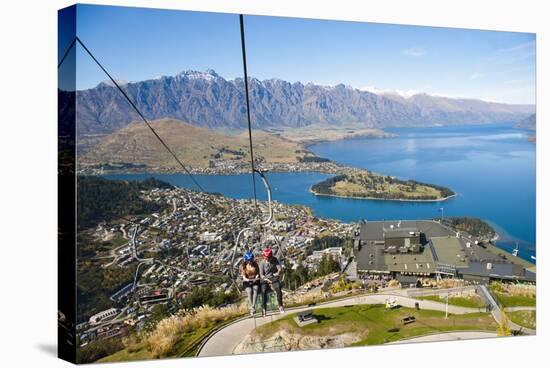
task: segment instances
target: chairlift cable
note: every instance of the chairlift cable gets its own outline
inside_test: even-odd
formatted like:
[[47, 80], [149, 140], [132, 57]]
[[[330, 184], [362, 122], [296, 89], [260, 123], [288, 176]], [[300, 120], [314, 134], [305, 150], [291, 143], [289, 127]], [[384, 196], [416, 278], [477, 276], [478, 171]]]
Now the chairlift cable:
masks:
[[[264, 174], [255, 167], [254, 153], [253, 148], [252, 128], [250, 104], [250, 99], [248, 81], [248, 77], [246, 51], [245, 35], [244, 18], [243, 14], [239, 14], [240, 28], [241, 44], [243, 64], [244, 82], [247, 113], [247, 118], [249, 141], [249, 145], [251, 166], [251, 170], [253, 185], [254, 204], [257, 211], [257, 191], [256, 187], [255, 174], [259, 174], [267, 191], [268, 197], [268, 217], [266, 220], [257, 222], [250, 227], [241, 230], [237, 236], [232, 258], [232, 264], [230, 270], [232, 274], [234, 260], [241, 235], [247, 230], [253, 230], [253, 226], [264, 226], [270, 223], [273, 217], [273, 210], [271, 202], [271, 189]], [[278, 252], [282, 251], [282, 247], [277, 238], [278, 248]]]
[[251, 162], [251, 167], [253, 186], [254, 204], [257, 210], [257, 195], [256, 188], [255, 175], [256, 169], [255, 169], [253, 148], [251, 120], [248, 81], [247, 65], [246, 56], [245, 36], [244, 27], [244, 17], [241, 13], [239, 16], [240, 24], [240, 29], [241, 43], [243, 63], [244, 81], [245, 93], [247, 112], [248, 133], [249, 137], [249, 146]]
[[263, 220], [256, 222], [252, 223], [251, 226], [246, 227], [240, 230], [236, 237], [232, 255], [231, 260], [231, 264], [229, 269], [232, 280], [235, 282], [234, 268], [237, 250], [240, 242], [241, 236], [247, 231], [252, 230], [256, 226], [266, 226], [272, 221], [273, 217], [273, 209], [272, 204], [271, 189], [269, 184], [263, 172], [256, 169], [254, 170], [261, 178], [267, 192], [268, 200], [268, 216]]
[[71, 45], [66, 52], [64, 56], [58, 66], [59, 68], [74, 45], [78, 42], [92, 59], [107, 76], [110, 80], [145, 123], [150, 130], [163, 146], [173, 157], [176, 161], [183, 169], [189, 176], [194, 183], [200, 191], [205, 191], [185, 165], [181, 161], [177, 156], [157, 133], [150, 123], [141, 112], [127, 94], [120, 86], [116, 81], [111, 75], [97, 59], [93, 54], [77, 36]]
[[[75, 37], [65, 52], [58, 65], [58, 69], [62, 66], [70, 52], [78, 42], [100, 68], [108, 77], [116, 87], [120, 91], [127, 101], [143, 120], [155, 136], [174, 158], [189, 176], [198, 188], [202, 191], [205, 191], [192, 175], [192, 174], [178, 158], [157, 133], [137, 107], [131, 100], [127, 94], [122, 89], [110, 74], [83, 43], [78, 37]], [[158, 263], [167, 268], [171, 268], [180, 271], [188, 271], [179, 267], [170, 266], [154, 258], [142, 259], [138, 257], [135, 245], [135, 240], [139, 226], [137, 223], [132, 237], [131, 242], [133, 246], [133, 258], [139, 262], [135, 272], [132, 290], [135, 292], [140, 267], [144, 264]], [[124, 217], [120, 218], [132, 223], [135, 222]], [[211, 275], [207, 273], [203, 273], [201, 274]], [[194, 207], [198, 208], [195, 204]]]
[[69, 53], [72, 49], [76, 43], [76, 39], [77, 41], [76, 37], [71, 43], [64, 54], [63, 55], [61, 59], [58, 64], [58, 70], [64, 62]]
[[[253, 223], [253, 226], [264, 226], [271, 222], [273, 217], [273, 209], [271, 205], [271, 191], [268, 183], [263, 173], [255, 168], [253, 146], [249, 91], [244, 28], [244, 18], [242, 14], [240, 16], [240, 30], [243, 61], [244, 82], [247, 113], [247, 118], [249, 141], [249, 145], [251, 164], [251, 170], [253, 185], [254, 205], [257, 210], [257, 194], [255, 178], [256, 172], [260, 175], [268, 193], [268, 205], [269, 207], [267, 219]], [[71, 50], [75, 47], [76, 43], [80, 44], [86, 52], [110, 80], [144, 122], [153, 134], [176, 161], [189, 176], [194, 183], [201, 191], [205, 191], [192, 174], [159, 135], [128, 95], [82, 41], [76, 36], [63, 55], [58, 65], [58, 69], [62, 66]], [[163, 266], [181, 271], [186, 270], [179, 267], [170, 266], [159, 260], [152, 258], [146, 259], [142, 259], [134, 255], [134, 258], [139, 261], [134, 277], [133, 289], [135, 293], [140, 266], [144, 264], [158, 263]], [[240, 236], [247, 230], [252, 229], [249, 227], [240, 231], [237, 237], [232, 259], [233, 263]], [[137, 225], [134, 231], [132, 242], [135, 242], [136, 237], [139, 225]], [[234, 283], [233, 264], [230, 267], [230, 272]], [[209, 275], [209, 273], [198, 272], [196, 273]], [[127, 221], [133, 222], [127, 218]]]

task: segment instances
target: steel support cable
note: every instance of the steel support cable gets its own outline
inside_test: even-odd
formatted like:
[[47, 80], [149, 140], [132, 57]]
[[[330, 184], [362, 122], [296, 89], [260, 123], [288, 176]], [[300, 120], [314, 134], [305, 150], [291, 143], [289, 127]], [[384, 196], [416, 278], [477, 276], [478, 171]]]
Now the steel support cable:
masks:
[[244, 80], [245, 94], [246, 104], [247, 118], [249, 141], [249, 146], [251, 162], [251, 168], [253, 185], [253, 189], [254, 201], [255, 207], [257, 207], [257, 195], [255, 177], [255, 168], [253, 148], [252, 135], [252, 129], [250, 107], [250, 103], [248, 81], [248, 77], [246, 55], [245, 35], [244, 28], [244, 17], [241, 13], [239, 16], [240, 24], [240, 30], [241, 42], [243, 65]]
[[158, 134], [128, 95], [127, 94], [94, 55], [85, 45], [80, 39], [79, 37], [75, 37], [75, 40], [71, 44], [58, 65], [58, 69], [65, 60], [70, 51], [74, 46], [78, 42], [86, 52], [110, 80], [123, 96], [130, 105], [145, 123], [149, 129], [162, 145], [170, 154], [188, 175], [199, 190], [204, 192], [205, 191], [192, 174], [172, 150]]
[[[131, 106], [142, 119], [150, 130], [168, 152], [173, 156], [176, 161], [190, 177], [199, 190], [205, 191], [197, 181], [193, 175], [175, 154], [158, 134], [145, 117], [125, 92], [116, 81], [79, 38], [75, 37], [65, 52], [58, 65], [58, 69], [60, 68], [77, 42], [81, 45], [86, 52], [107, 76]], [[133, 291], [135, 292], [139, 270], [142, 264], [160, 263], [164, 267], [178, 270], [180, 272], [192, 272], [178, 267], [170, 266], [159, 260], [152, 258], [146, 259], [142, 259], [137, 256], [137, 252], [135, 244], [135, 239], [139, 225], [137, 225], [132, 238], [133, 248], [133, 258], [139, 262], [134, 276]], [[212, 275], [207, 273], [200, 273], [206, 275]]]
[[73, 40], [62, 57], [58, 64], [58, 70], [64, 62], [69, 53], [72, 49], [76, 43], [77, 39], [75, 37]]
[[[252, 135], [249, 92], [244, 29], [244, 18], [241, 13], [240, 18], [241, 44], [242, 48], [244, 78], [245, 92], [247, 111], [247, 118], [249, 138], [249, 147], [250, 151], [254, 201], [255, 207], [257, 207], [257, 194], [255, 178], [255, 173], [258, 172], [261, 176], [264, 183], [268, 191], [269, 216], [267, 220], [259, 222], [253, 225], [265, 225], [272, 221], [273, 211], [271, 205], [271, 191], [264, 175], [255, 168]], [[176, 155], [158, 134], [127, 94], [94, 55], [80, 39], [79, 37], [75, 37], [58, 64], [59, 69], [68, 55], [77, 42], [81, 45], [86, 52], [110, 80], [140, 117], [145, 123], [150, 130], [163, 146], [168, 151], [201, 191], [205, 191], [192, 174]], [[139, 259], [135, 253], [134, 258], [142, 263], [153, 263], [157, 262], [170, 268], [182, 270], [181, 268], [167, 265], [160, 261], [155, 259]], [[234, 259], [240, 236], [247, 229], [242, 229], [238, 236], [232, 259]], [[134, 238], [137, 232], [137, 228], [134, 233]], [[136, 277], [139, 269], [139, 264], [136, 273]], [[135, 287], [135, 278], [134, 280], [134, 289]], [[230, 271], [234, 268], [231, 266]]]
[[[242, 229], [238, 234], [236, 238], [230, 265], [230, 273], [233, 281], [235, 284], [235, 279], [234, 268], [236, 253], [239, 245], [240, 239], [244, 232], [249, 230], [253, 230], [255, 226], [264, 226], [268, 224], [272, 221], [273, 215], [271, 189], [264, 174], [255, 167], [253, 148], [252, 129], [248, 80], [245, 37], [244, 22], [244, 16], [241, 14], [239, 15], [241, 43], [243, 64], [245, 95], [247, 111], [247, 119], [249, 139], [249, 146], [251, 161], [251, 169], [253, 185], [253, 191], [255, 207], [257, 211], [257, 194], [255, 177], [255, 173], [259, 174], [266, 189], [268, 196], [268, 217], [264, 220], [254, 223], [250, 226]], [[275, 239], [278, 244], [278, 250], [284, 252], [280, 243], [275, 235]]]
[[271, 193], [271, 189], [269, 184], [264, 174], [264, 173], [256, 169], [255, 170], [260, 176], [265, 187], [267, 192], [268, 198], [268, 216], [263, 220], [254, 223], [250, 226], [242, 229], [237, 235], [231, 259], [231, 264], [229, 269], [232, 280], [235, 282], [235, 278], [234, 267], [237, 250], [239, 245], [240, 239], [244, 232], [252, 229], [256, 226], [264, 226], [268, 224], [272, 221], [273, 217], [272, 197]]
[[[199, 190], [205, 192], [201, 185], [196, 180], [193, 175], [170, 148], [158, 134], [127, 94], [94, 55], [78, 37], [75, 37], [63, 55], [58, 65], [58, 69], [62, 66], [70, 52], [75, 46], [77, 42], [81, 45], [86, 52], [110, 80], [145, 123], [153, 134], [189, 176]], [[133, 285], [132, 289], [135, 297], [139, 272], [141, 265], [159, 263], [164, 267], [174, 269], [180, 272], [191, 272], [195, 274], [201, 274], [207, 276], [214, 276], [213, 274], [207, 273], [190, 271], [184, 268], [177, 267], [168, 265], [161, 261], [153, 258], [146, 259], [142, 259], [137, 256], [137, 251], [135, 241], [137, 234], [139, 225], [137, 225], [131, 240], [133, 248], [133, 258], [139, 262], [134, 275]], [[249, 131], [249, 140], [251, 155], [251, 163], [253, 171], [254, 199], [255, 207], [257, 202], [255, 185], [253, 151], [250, 118], [247, 80], [245, 77], [248, 119]], [[246, 76], [246, 61], [244, 61], [245, 73]], [[200, 209], [200, 207], [192, 203], [193, 206]], [[242, 40], [244, 46], [244, 37]]]

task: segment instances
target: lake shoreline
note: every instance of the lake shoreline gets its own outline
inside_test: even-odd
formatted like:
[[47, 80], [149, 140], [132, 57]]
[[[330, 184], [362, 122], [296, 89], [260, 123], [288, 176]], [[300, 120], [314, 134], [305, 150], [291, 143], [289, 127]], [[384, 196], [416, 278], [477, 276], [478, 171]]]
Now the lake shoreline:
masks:
[[[298, 204], [310, 207], [315, 216], [353, 222], [360, 218], [365, 218], [370, 220], [432, 218], [444, 207], [444, 215], [476, 217], [495, 225], [498, 234], [497, 247], [512, 251], [516, 239], [520, 244], [519, 257], [527, 260], [536, 255], [534, 200], [533, 191], [535, 187], [535, 145], [523, 134], [515, 136], [519, 130], [506, 125], [490, 126], [477, 126], [451, 127], [432, 129], [395, 129], [396, 138], [374, 139], [370, 137], [333, 141], [310, 147], [316, 156], [329, 158], [332, 162], [340, 162], [339, 173], [343, 166], [362, 168], [368, 167], [374, 173], [385, 173], [400, 178], [416, 178], [423, 182], [447, 184], [457, 195], [444, 201], [387, 200], [383, 199], [344, 201], [355, 198], [333, 196], [333, 200], [325, 200], [307, 190], [312, 186], [338, 173], [318, 168], [326, 164], [292, 164], [297, 170], [270, 167], [267, 176], [273, 191], [273, 198], [283, 203]], [[250, 198], [250, 168], [243, 166], [243, 170], [219, 173], [192, 171], [208, 191], [222, 193], [233, 198]], [[144, 176], [161, 176], [178, 186], [194, 188], [193, 183], [182, 170], [174, 170], [170, 173], [158, 168], [141, 170], [121, 170], [97, 173], [106, 176], [122, 174], [120, 179], [127, 180]], [[510, 171], [517, 173], [512, 181], [508, 180]], [[515, 221], [512, 217], [520, 217], [523, 221]], [[412, 165], [406, 160], [415, 160]], [[495, 160], [503, 164], [494, 165]], [[466, 161], [465, 152], [469, 153]], [[453, 175], [446, 175], [447, 170]]]
[[323, 143], [339, 142], [344, 141], [359, 139], [382, 139], [393, 138], [399, 135], [393, 133], [389, 133], [382, 129], [380, 133], [375, 133], [353, 134], [349, 135], [340, 137], [334, 139], [328, 138], [322, 138], [312, 139], [300, 141], [296, 141], [304, 146], [304, 148], [308, 149], [312, 146]]

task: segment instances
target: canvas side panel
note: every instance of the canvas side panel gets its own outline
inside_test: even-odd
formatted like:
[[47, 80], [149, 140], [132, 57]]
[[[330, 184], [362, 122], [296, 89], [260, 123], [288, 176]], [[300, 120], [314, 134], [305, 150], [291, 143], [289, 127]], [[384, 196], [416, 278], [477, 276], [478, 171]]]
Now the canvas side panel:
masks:
[[75, 332], [76, 318], [76, 184], [75, 168], [76, 156], [76, 91], [76, 46], [74, 42], [76, 35], [76, 5], [60, 10], [58, 14], [58, 146], [58, 357], [76, 364], [76, 336]]

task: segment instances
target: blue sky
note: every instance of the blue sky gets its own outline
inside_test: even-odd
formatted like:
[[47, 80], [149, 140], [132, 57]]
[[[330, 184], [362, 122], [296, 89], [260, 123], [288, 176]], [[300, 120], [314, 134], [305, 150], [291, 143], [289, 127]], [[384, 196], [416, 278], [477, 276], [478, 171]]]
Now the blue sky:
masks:
[[[406, 93], [423, 92], [439, 95], [469, 97], [511, 103], [535, 103], [535, 34], [364, 23], [253, 16], [246, 16], [245, 21], [249, 75], [262, 79], [278, 78], [293, 82], [297, 81], [331, 85], [342, 83], [364, 89], [395, 90]], [[163, 75], [173, 75], [188, 69], [203, 71], [210, 68], [229, 79], [242, 76], [242, 65], [238, 15], [224, 14], [80, 5], [77, 12], [77, 34], [117, 79], [135, 81], [154, 78]], [[77, 88], [91, 88], [106, 78], [80, 49], [77, 53], [78, 70]]]

